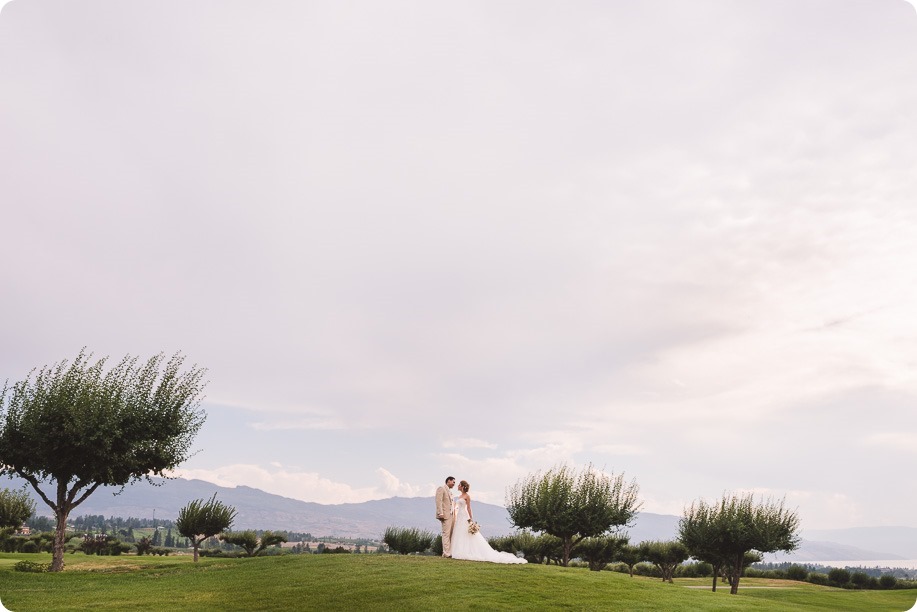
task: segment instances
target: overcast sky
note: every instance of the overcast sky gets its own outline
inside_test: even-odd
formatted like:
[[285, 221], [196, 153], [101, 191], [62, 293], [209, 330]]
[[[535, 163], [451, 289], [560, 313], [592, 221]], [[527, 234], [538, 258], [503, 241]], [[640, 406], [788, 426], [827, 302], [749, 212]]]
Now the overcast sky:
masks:
[[84, 345], [100, 357], [180, 352], [209, 370], [205, 425], [182, 475], [324, 503], [431, 494], [448, 473], [470, 481], [475, 499], [503, 504], [505, 488], [535, 470], [590, 463], [638, 482], [646, 511], [676, 514], [696, 498], [750, 490], [788, 499], [808, 528], [916, 524], [917, 409], [917, 12], [904, 0], [828, 0], [668, 2], [160, 2], [12, 0], [0, 11], [0, 379], [20, 380], [33, 368], [75, 356]]

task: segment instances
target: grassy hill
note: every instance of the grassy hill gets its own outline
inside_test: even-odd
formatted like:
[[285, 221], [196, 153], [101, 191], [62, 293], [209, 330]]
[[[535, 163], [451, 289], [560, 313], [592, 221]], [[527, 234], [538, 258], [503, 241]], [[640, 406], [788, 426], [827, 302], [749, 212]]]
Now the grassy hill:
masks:
[[97, 609], [102, 610], [160, 609], [179, 610], [294, 610], [317, 609], [425, 610], [441, 608], [492, 610], [534, 609], [703, 611], [708, 610], [833, 610], [904, 611], [914, 605], [917, 591], [850, 591], [787, 581], [743, 579], [739, 595], [731, 596], [726, 588], [712, 594], [706, 580], [678, 579], [673, 586], [654, 579], [581, 569], [531, 565], [509, 566], [448, 560], [434, 557], [379, 555], [295, 555], [246, 559], [205, 558], [195, 566], [188, 557], [89, 557], [78, 554], [66, 556], [67, 568], [61, 575], [13, 572], [12, 565], [20, 559], [49, 562], [50, 555], [0, 554], [0, 602], [14, 612]]

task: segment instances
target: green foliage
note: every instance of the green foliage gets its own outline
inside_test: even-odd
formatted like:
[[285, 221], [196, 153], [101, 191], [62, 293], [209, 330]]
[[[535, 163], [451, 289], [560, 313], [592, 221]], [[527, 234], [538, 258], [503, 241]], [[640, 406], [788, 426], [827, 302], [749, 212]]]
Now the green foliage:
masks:
[[24, 489], [16, 491], [5, 488], [0, 490], [0, 529], [6, 528], [17, 529], [33, 515], [35, 510], [35, 503]]
[[389, 526], [385, 532], [382, 541], [393, 551], [403, 555], [423, 552], [431, 548], [434, 538], [433, 533], [415, 528], [404, 528]]
[[50, 567], [48, 564], [24, 560], [16, 562], [13, 566], [14, 571], [20, 572], [41, 573], [49, 571]]
[[673, 582], [674, 573], [677, 566], [688, 559], [689, 554], [687, 547], [681, 541], [644, 541], [638, 546], [639, 554], [642, 560], [648, 561], [658, 568], [662, 580], [671, 583]]
[[868, 588], [870, 583], [870, 576], [863, 572], [853, 572], [850, 577], [850, 583], [859, 589]]
[[[136, 357], [127, 356], [109, 370], [105, 370], [107, 357], [91, 363], [92, 355], [82, 350], [72, 363], [65, 360], [53, 366], [45, 366], [10, 387], [5, 385], [0, 393], [0, 474], [16, 474], [25, 479], [55, 514], [57, 530], [51, 571], [62, 571], [66, 523], [70, 512], [102, 485], [119, 486], [154, 475], [163, 476], [189, 457], [192, 440], [204, 421], [204, 413], [198, 409], [204, 384], [204, 371], [196, 367], [181, 373], [183, 358], [177, 353], [166, 362], [161, 353], [141, 365]], [[47, 485], [55, 493], [46, 493], [40, 485]]]
[[270, 531], [263, 532], [260, 539], [255, 531], [251, 530], [247, 530], [239, 532], [232, 532], [221, 534], [218, 539], [243, 548], [248, 557], [257, 556], [263, 552], [267, 547], [276, 545], [287, 541], [286, 535], [282, 533], [277, 533]]
[[573, 555], [582, 559], [588, 564], [590, 571], [601, 571], [615, 558], [619, 550], [629, 542], [627, 536], [603, 536], [585, 538], [579, 541], [573, 549]]
[[828, 580], [830, 584], [841, 587], [845, 586], [850, 582], [851, 576], [850, 572], [848, 570], [840, 568], [833, 568], [828, 573]]
[[629, 575], [633, 578], [635, 567], [641, 560], [641, 552], [638, 546], [627, 544], [620, 548], [615, 556], [615, 560], [626, 565], [629, 571]]
[[880, 588], [885, 589], [890, 589], [895, 588], [897, 582], [897, 578], [895, 576], [886, 574], [881, 576], [878, 580]]
[[137, 550], [138, 557], [150, 552], [153, 547], [152, 541], [148, 536], [144, 536], [134, 544], [134, 545]]
[[20, 551], [24, 553], [39, 553], [39, 546], [37, 542], [31, 540], [24, 542], [20, 550]]
[[817, 585], [827, 585], [829, 581], [828, 575], [823, 573], [817, 572], [810, 572], [807, 577], [807, 582]]
[[708, 577], [712, 575], [713, 568], [709, 563], [703, 562], [695, 562], [693, 563], [687, 563], [679, 565], [676, 569], [675, 574], [676, 577], [694, 578], [699, 577]]
[[[694, 558], [711, 563], [718, 574], [721, 568], [730, 579], [731, 593], [736, 595], [740, 578], [745, 567], [761, 557], [748, 556], [753, 550], [759, 553], [796, 550], [799, 543], [799, 520], [796, 513], [785, 508], [783, 499], [778, 502], [769, 499], [756, 503], [753, 494], [741, 495], [725, 495], [720, 502], [709, 504], [702, 500], [694, 503], [687, 509], [679, 524], [679, 537]], [[717, 585], [714, 577], [713, 591]]]
[[808, 570], [804, 567], [797, 565], [793, 564], [786, 568], [785, 572], [785, 576], [787, 579], [799, 581], [805, 581], [808, 575]]
[[198, 560], [199, 550], [201, 542], [230, 528], [236, 515], [236, 509], [216, 500], [216, 493], [208, 500], [199, 499], [191, 502], [180, 510], [176, 523], [176, 527], [179, 533], [190, 540], [192, 544], [194, 562]]
[[510, 535], [488, 539], [490, 544], [495, 550], [512, 553], [517, 556], [520, 552], [529, 563], [537, 564], [550, 563], [560, 564], [562, 556], [562, 541], [557, 537], [547, 534], [534, 535], [529, 531], [523, 530]]
[[574, 545], [583, 538], [601, 536], [616, 527], [629, 525], [640, 506], [637, 499], [638, 488], [635, 482], [625, 483], [622, 476], [607, 475], [588, 464], [579, 474], [564, 464], [543, 473], [539, 472], [519, 481], [507, 492], [506, 505], [511, 521], [521, 529], [529, 529], [558, 537], [562, 542], [562, 565], [567, 566]]

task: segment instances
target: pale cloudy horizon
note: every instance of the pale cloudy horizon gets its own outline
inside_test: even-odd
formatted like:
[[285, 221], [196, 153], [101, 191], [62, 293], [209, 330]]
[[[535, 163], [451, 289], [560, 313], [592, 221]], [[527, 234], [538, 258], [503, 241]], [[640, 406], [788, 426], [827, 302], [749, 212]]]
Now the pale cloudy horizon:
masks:
[[180, 352], [208, 370], [207, 421], [197, 440], [199, 451], [176, 474], [325, 504], [431, 494], [447, 474], [470, 480], [474, 498], [502, 505], [506, 488], [527, 474], [564, 462], [597, 467], [638, 481], [645, 511], [677, 515], [695, 499], [739, 490], [786, 498], [807, 529], [916, 524], [917, 493], [906, 483], [917, 458], [917, 207], [917, 124], [917, 11], [904, 0], [842, 0], [554, 3], [158, 2], [14, 0], [0, 5], [0, 191], [3, 215], [0, 379], [19, 380], [35, 367], [75, 357], [83, 345], [100, 357]]

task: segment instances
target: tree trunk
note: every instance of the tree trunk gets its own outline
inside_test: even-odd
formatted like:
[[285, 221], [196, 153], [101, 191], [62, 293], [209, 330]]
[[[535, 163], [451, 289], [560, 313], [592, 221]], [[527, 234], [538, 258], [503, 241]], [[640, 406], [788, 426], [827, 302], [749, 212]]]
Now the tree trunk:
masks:
[[193, 562], [198, 562], [198, 551], [200, 543], [201, 542], [195, 541], [193, 541]]
[[716, 592], [716, 589], [721, 567], [717, 564], [712, 564], [713, 569], [712, 590], [714, 592]]
[[562, 561], [562, 566], [567, 568], [569, 561], [573, 546], [572, 537], [564, 537], [562, 543], [563, 556]]
[[731, 587], [730, 592], [732, 595], [737, 594], [739, 584], [739, 580], [742, 572], [742, 568], [744, 559], [744, 554], [739, 556], [733, 568], [733, 574], [730, 579], [730, 583]]
[[50, 569], [53, 572], [58, 572], [64, 570], [64, 557], [65, 547], [67, 539], [66, 534], [66, 530], [68, 515], [67, 509], [59, 506], [55, 513], [56, 517], [56, 530], [53, 542], [52, 551], [52, 563]]

